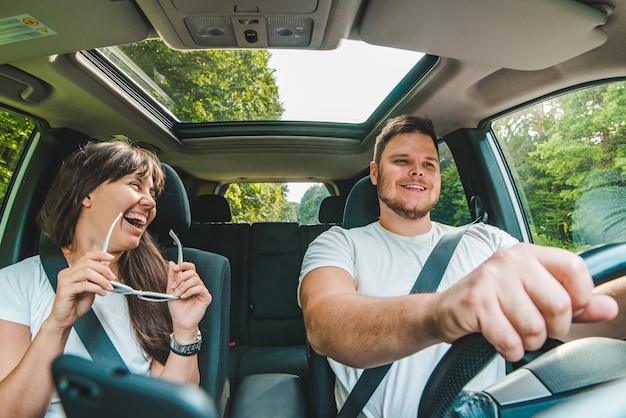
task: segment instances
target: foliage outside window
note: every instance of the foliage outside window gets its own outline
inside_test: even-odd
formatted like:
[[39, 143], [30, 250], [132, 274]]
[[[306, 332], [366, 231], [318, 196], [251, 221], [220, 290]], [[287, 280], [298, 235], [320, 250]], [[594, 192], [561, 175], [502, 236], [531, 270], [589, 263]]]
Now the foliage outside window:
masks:
[[[407, 75], [417, 78], [416, 72], [410, 71], [425, 54], [417, 52], [373, 45], [357, 40], [345, 40], [337, 48], [328, 51], [283, 49], [258, 50], [228, 49], [182, 51], [171, 49], [159, 39], [151, 39], [138, 43], [98, 49], [110, 62], [183, 123], [241, 121], [319, 121], [349, 123], [363, 123], [388, 95], [400, 94], [394, 90]], [[373, 87], [368, 80], [378, 80]], [[393, 61], [393, 66], [385, 65]], [[318, 106], [321, 101], [326, 106]]]
[[318, 184], [312, 186], [305, 191], [298, 205], [298, 218], [300, 224], [309, 225], [319, 223], [318, 215], [320, 206], [323, 199], [329, 195], [327, 188], [322, 184]]
[[440, 197], [438, 202], [431, 212], [431, 219], [444, 224], [458, 226], [466, 224], [471, 221], [470, 214], [467, 201], [461, 181], [456, 165], [447, 145], [445, 143], [439, 145], [440, 166], [441, 178], [441, 190]]
[[132, 74], [135, 81], [167, 108], [173, 110], [178, 118], [184, 122], [234, 121], [241, 120], [279, 120], [284, 110], [280, 101], [273, 69], [269, 67], [270, 52], [262, 50], [204, 50], [184, 52], [173, 50], [157, 39], [100, 51], [128, 74]]
[[626, 239], [626, 97], [626, 82], [615, 82], [579, 90], [545, 101], [502, 118], [491, 125], [507, 160], [522, 202], [534, 242], [579, 251], [592, 246]]
[[3, 202], [15, 170], [18, 164], [24, 149], [34, 129], [34, 122], [30, 119], [4, 110], [0, 110], [0, 206]]
[[225, 195], [231, 208], [233, 222], [247, 223], [262, 222], [298, 222], [302, 224], [318, 224], [318, 214], [320, 205], [323, 198], [330, 195], [323, 184], [315, 184], [306, 190], [299, 202], [288, 202], [289, 183], [234, 183], [229, 186]]

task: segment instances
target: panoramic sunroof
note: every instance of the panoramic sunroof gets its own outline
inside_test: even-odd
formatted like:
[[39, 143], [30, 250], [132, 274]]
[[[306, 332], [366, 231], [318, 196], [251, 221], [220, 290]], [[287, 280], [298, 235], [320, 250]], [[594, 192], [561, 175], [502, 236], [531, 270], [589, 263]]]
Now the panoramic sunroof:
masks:
[[181, 123], [252, 121], [286, 121], [364, 123], [382, 102], [424, 55], [420, 53], [370, 45], [357, 41], [344, 41], [338, 49], [326, 51], [306, 50], [202, 50], [186, 51], [172, 50], [159, 40], [149, 40], [142, 43], [99, 49], [101, 53], [173, 115]]

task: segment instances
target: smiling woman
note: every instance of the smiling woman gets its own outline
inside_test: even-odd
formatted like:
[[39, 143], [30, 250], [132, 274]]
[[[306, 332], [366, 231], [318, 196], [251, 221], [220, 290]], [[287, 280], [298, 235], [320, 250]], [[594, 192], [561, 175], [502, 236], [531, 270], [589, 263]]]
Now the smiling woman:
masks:
[[[50, 403], [54, 391], [48, 375], [53, 359], [65, 352], [88, 358], [97, 358], [94, 347], [104, 350], [101, 345], [85, 338], [95, 339], [95, 335], [77, 334], [79, 320], [85, 320], [93, 308], [95, 321], [111, 339], [113, 352], [118, 351], [122, 363], [132, 372], [198, 385], [199, 375], [197, 357], [201, 339], [198, 326], [212, 298], [190, 262], [167, 263], [145, 230], [156, 214], [155, 198], [164, 187], [164, 173], [156, 156], [125, 141], [115, 140], [110, 142], [90, 143], [65, 159], [40, 211], [39, 224], [52, 249], [0, 270], [0, 336], [8, 342], [0, 360], [0, 380], [10, 376], [0, 389], [1, 413], [16, 416], [27, 414], [60, 417], [64, 414], [57, 398]], [[167, 293], [170, 298], [167, 304], [147, 303], [146, 299], [132, 298], [126, 300], [124, 294], [115, 294], [111, 281], [120, 281], [134, 288]], [[16, 393], [27, 393], [31, 403], [26, 407], [17, 400]], [[196, 344], [196, 351], [178, 355], [176, 348]], [[50, 269], [50, 257], [59, 268]], [[154, 298], [154, 293], [141, 295]]]

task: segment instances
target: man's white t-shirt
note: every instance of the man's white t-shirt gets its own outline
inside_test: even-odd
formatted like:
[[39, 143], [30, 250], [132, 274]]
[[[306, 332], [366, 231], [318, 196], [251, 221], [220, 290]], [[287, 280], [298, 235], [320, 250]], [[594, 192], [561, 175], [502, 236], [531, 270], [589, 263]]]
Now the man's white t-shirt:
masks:
[[[42, 266], [39, 256], [34, 256], [0, 270], [0, 319], [26, 325], [31, 329], [31, 341], [39, 331], [43, 322], [49, 315], [52, 309], [55, 293]], [[149, 375], [151, 359], [145, 354], [138, 343], [130, 321], [127, 303], [124, 295], [109, 293], [104, 297], [97, 295], [92, 307], [100, 322], [130, 371], [136, 374]], [[72, 329], [65, 348], [64, 353], [78, 356], [83, 358], [92, 359], [74, 329]], [[45, 418], [65, 416], [58, 397], [54, 396]], [[42, 369], [42, 373], [50, 372]]]
[[[364, 227], [348, 229], [334, 227], [323, 233], [310, 244], [303, 261], [300, 277], [300, 283], [308, 272], [321, 267], [337, 267], [349, 272], [354, 279], [358, 294], [377, 297], [389, 297], [409, 294], [420, 271], [429, 255], [440, 238], [453, 227], [433, 222], [431, 230], [427, 233], [415, 236], [400, 236], [385, 229], [376, 222]], [[449, 348], [448, 344], [440, 343], [395, 362], [364, 408], [363, 417], [415, 417], [422, 391], [434, 367]], [[459, 243], [448, 265], [437, 291], [445, 291], [487, 259], [497, 250], [515, 245], [518, 241], [503, 231], [485, 224], [477, 224], [470, 227]], [[361, 374], [363, 369], [355, 369], [329, 359], [329, 363], [336, 376], [335, 395], [338, 409], [342, 406]], [[498, 357], [465, 387], [469, 390], [480, 390], [505, 376], [505, 364], [502, 358]]]

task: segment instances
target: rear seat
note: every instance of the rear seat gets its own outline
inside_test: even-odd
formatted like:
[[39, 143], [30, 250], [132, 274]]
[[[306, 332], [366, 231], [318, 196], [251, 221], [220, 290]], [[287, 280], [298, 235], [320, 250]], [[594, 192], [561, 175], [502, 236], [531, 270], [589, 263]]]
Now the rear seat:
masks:
[[342, 196], [328, 196], [321, 201], [318, 218], [320, 224], [329, 226], [336, 225], [342, 225], [343, 221], [343, 214], [346, 202], [346, 198]]
[[226, 199], [220, 195], [200, 195], [192, 202], [192, 224], [186, 232], [180, 235], [181, 242], [186, 246], [200, 249], [222, 255], [228, 258], [231, 266], [231, 320], [230, 339], [236, 344], [248, 342], [247, 327], [247, 307], [242, 306], [242, 301], [249, 299], [248, 293], [250, 229], [250, 224], [244, 223], [230, 223], [232, 219], [231, 209]]
[[239, 379], [251, 374], [276, 372], [296, 374], [304, 378], [308, 377], [308, 370], [305, 346], [305, 334], [302, 313], [297, 303], [296, 292], [301, 261], [299, 225], [295, 223], [271, 223], [256, 223], [251, 226], [250, 267], [249, 284], [250, 288], [248, 304], [250, 317], [248, 325], [249, 337], [248, 346], [239, 359], [235, 377]]
[[327, 196], [321, 202], [318, 215], [319, 224], [305, 225], [300, 225], [301, 253], [302, 258], [309, 244], [320, 234], [334, 225], [342, 225], [343, 217], [343, 209], [345, 205], [345, 198], [341, 196]]
[[224, 255], [230, 260], [232, 273], [231, 328], [231, 382], [235, 387], [245, 376], [266, 373], [285, 373], [298, 375], [306, 382], [308, 375], [304, 325], [301, 311], [297, 303], [298, 278], [303, 256], [310, 242], [322, 232], [336, 224], [341, 224], [344, 200], [339, 197], [327, 197], [322, 203], [318, 218], [325, 224], [300, 226], [296, 223], [284, 223], [272, 222], [248, 224], [229, 223], [231, 219], [230, 209], [225, 198], [217, 195], [204, 195], [197, 197], [192, 206], [192, 227], [180, 237], [184, 245], [194, 247]]

